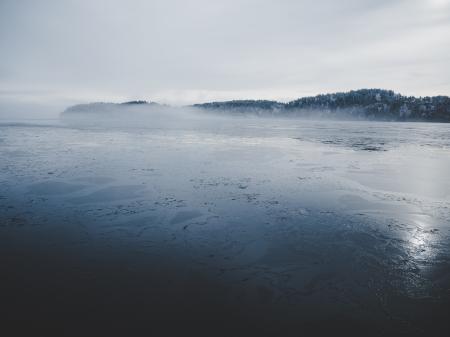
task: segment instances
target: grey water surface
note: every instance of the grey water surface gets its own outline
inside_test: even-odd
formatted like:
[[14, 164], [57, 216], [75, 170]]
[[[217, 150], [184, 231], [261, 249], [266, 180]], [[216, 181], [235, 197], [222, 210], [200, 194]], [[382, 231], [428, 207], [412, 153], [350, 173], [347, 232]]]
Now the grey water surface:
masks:
[[388, 336], [448, 336], [450, 325], [450, 124], [313, 121], [239, 118], [222, 119], [217, 124], [162, 127], [79, 127], [61, 124], [0, 123], [0, 319], [18, 332], [31, 326], [38, 336], [52, 333], [81, 336], [120, 335], [173, 335], [179, 332], [231, 336], [269, 335], [273, 336], [333, 334]]

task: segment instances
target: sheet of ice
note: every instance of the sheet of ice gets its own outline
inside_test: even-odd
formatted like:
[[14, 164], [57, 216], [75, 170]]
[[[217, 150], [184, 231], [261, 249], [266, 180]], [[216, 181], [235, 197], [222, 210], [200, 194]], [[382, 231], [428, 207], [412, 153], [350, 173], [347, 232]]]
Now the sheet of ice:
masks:
[[[265, 310], [293, 322], [299, 317], [313, 320], [319, 317], [348, 317], [375, 322], [372, 329], [385, 329], [382, 323], [412, 332], [421, 331], [433, 312], [435, 321], [446, 315], [441, 309], [450, 306], [450, 178], [450, 124], [303, 121], [252, 119], [223, 120], [218, 124], [191, 124], [187, 127], [75, 128], [60, 126], [0, 125], [0, 244], [5, 253], [14, 252], [26, 242], [29, 248], [40, 242], [40, 251], [70, 250], [81, 256], [92, 254], [103, 262], [120, 251], [130, 268], [160, 268], [161, 264], [176, 269], [178, 282], [188, 282], [193, 272], [203, 275], [228, 289], [224, 293], [214, 292], [222, 302], [236, 302], [239, 307], [258, 312]], [[168, 283], [167, 289], [178, 289], [179, 283]]]

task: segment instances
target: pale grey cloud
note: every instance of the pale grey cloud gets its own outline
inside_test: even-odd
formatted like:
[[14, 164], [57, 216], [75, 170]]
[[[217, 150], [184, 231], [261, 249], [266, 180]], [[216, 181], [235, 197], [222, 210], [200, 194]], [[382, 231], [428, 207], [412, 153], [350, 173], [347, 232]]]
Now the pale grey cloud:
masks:
[[450, 8], [448, 0], [394, 0], [390, 1], [354, 0], [264, 0], [195, 0], [111, 1], [101, 0], [57, 1], [1, 0], [0, 7], [0, 101], [57, 101], [63, 104], [93, 100], [118, 100], [132, 98], [158, 99], [167, 103], [183, 104], [195, 101], [249, 97], [286, 100], [303, 95], [365, 87], [381, 87], [415, 95], [450, 94]]

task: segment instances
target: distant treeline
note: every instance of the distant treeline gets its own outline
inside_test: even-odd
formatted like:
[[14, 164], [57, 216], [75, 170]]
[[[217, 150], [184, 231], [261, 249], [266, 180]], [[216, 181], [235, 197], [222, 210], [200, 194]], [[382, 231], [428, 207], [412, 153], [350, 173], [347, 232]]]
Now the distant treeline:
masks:
[[124, 107], [130, 108], [143, 106], [160, 106], [157, 103], [138, 100], [139, 101], [130, 101], [122, 103], [114, 103], [96, 102], [85, 104], [80, 104], [69, 107], [62, 113], [66, 114], [89, 113], [107, 113], [111, 111], [120, 111]]
[[343, 93], [324, 94], [311, 97], [305, 97], [286, 103], [263, 100], [241, 100], [195, 104], [194, 107], [221, 112], [229, 112], [243, 114], [254, 114], [259, 115], [304, 117], [362, 119], [401, 121], [421, 121], [450, 122], [450, 97], [445, 96], [425, 97], [402, 96], [390, 90], [374, 89], [362, 89]]
[[[195, 104], [188, 107], [221, 114], [248, 115], [283, 117], [353, 119], [396, 121], [415, 121], [450, 122], [450, 97], [446, 96], [423, 97], [403, 96], [390, 90], [374, 89], [363, 89], [342, 93], [324, 94], [311, 97], [305, 97], [287, 103], [265, 100], [238, 100]], [[111, 111], [120, 112], [125, 105], [130, 108], [147, 106], [158, 107], [163, 107], [155, 102], [137, 101], [133, 101], [118, 104], [110, 103], [98, 103], [82, 104], [70, 107], [63, 113], [107, 113]]]

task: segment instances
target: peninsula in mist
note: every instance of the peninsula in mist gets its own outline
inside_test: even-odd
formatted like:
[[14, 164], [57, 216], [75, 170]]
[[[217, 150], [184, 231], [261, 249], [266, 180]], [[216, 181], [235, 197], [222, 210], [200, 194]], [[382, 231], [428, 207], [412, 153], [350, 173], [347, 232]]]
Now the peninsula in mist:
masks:
[[[196, 104], [183, 107], [189, 109], [196, 109], [206, 112], [213, 112], [226, 115], [292, 118], [326, 119], [349, 120], [407, 121], [440, 122], [450, 122], [450, 98], [446, 96], [422, 97], [408, 97], [397, 94], [390, 90], [374, 89], [363, 89], [344, 93], [325, 94], [297, 99], [286, 103], [267, 100], [237, 100]], [[63, 112], [62, 117], [85, 116], [103, 114], [107, 117], [112, 117], [113, 113], [119, 113], [116, 117], [126, 117], [126, 114], [119, 115], [121, 110], [123, 114], [130, 111], [130, 107], [135, 110], [147, 111], [169, 109], [169, 106], [147, 101], [131, 101], [117, 104], [111, 103], [98, 103], [82, 104], [69, 107]]]

